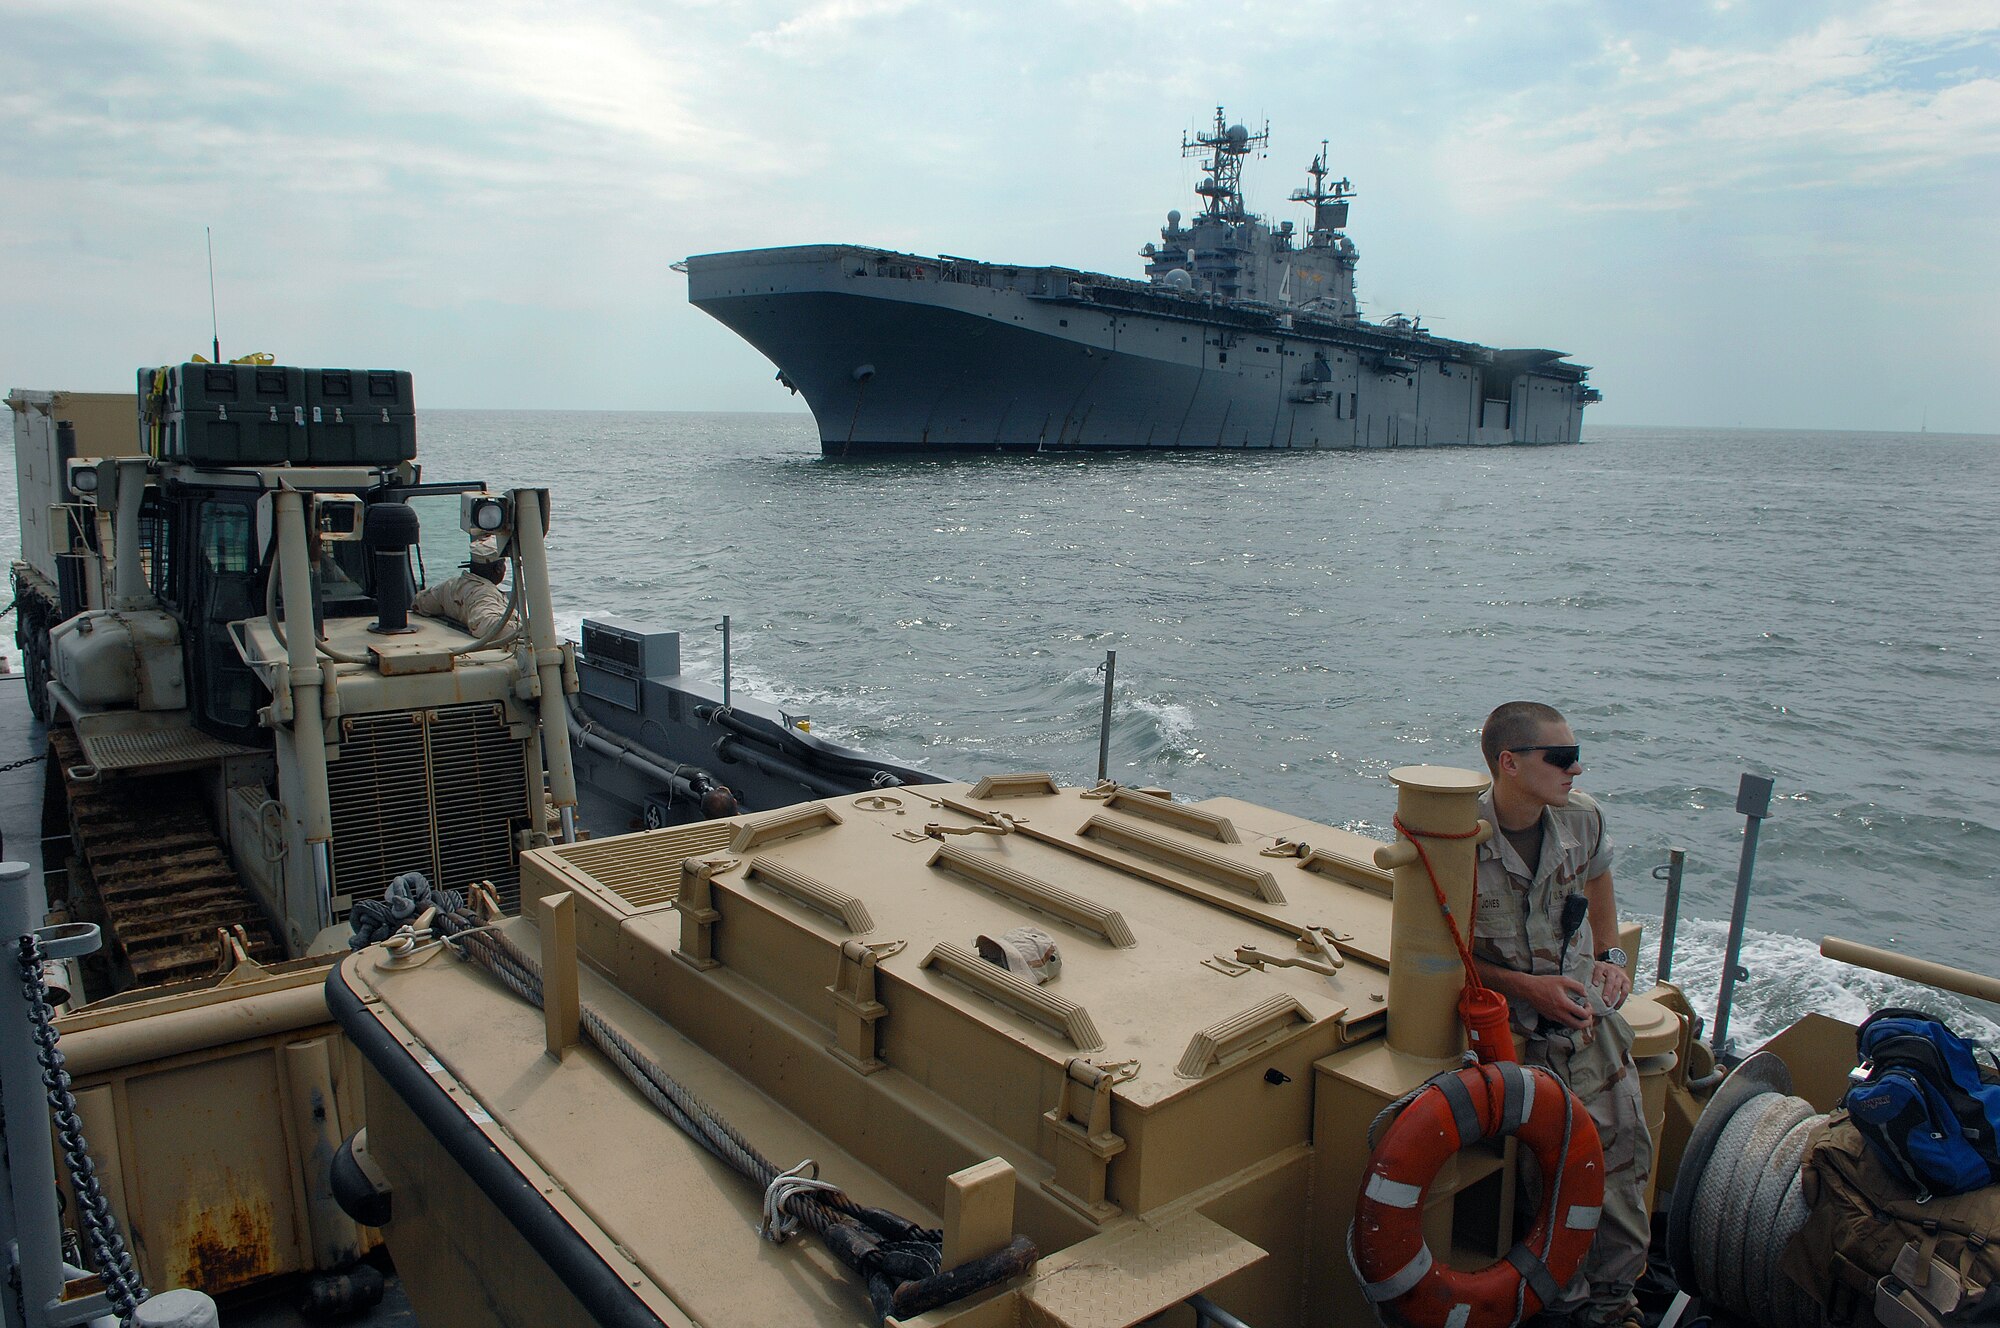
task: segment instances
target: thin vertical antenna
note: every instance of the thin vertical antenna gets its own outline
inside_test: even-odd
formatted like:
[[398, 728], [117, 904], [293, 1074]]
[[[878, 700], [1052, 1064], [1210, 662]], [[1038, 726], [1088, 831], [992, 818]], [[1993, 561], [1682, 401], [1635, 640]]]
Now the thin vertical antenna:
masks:
[[214, 363], [221, 363], [219, 348], [219, 322], [216, 311], [216, 304], [212, 237], [212, 228], [204, 226], [207, 247], [209, 283], [211, 298], [212, 336], [212, 350]]

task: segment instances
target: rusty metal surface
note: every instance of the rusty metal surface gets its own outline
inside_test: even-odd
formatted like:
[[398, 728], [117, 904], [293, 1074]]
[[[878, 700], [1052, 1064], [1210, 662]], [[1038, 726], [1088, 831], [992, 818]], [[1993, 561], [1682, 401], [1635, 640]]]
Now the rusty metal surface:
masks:
[[[190, 779], [173, 775], [100, 777], [81, 781], [63, 778], [72, 843], [70, 898], [79, 912], [104, 926], [111, 954], [132, 985], [150, 985], [202, 977], [215, 968], [218, 931], [243, 927], [251, 957], [267, 963], [283, 959], [283, 951], [261, 908], [239, 879]], [[74, 731], [59, 727], [50, 732], [51, 759], [65, 772], [84, 758]]]
[[135, 1067], [115, 1075], [122, 1090], [123, 1131], [130, 1144], [126, 1194], [143, 1270], [152, 1286], [187, 1285], [218, 1294], [312, 1266], [298, 1195], [298, 1162], [287, 1134], [276, 1039], [265, 1040], [239, 1052]]
[[213, 1294], [246, 1286], [281, 1271], [273, 1246], [271, 1207], [263, 1195], [230, 1194], [222, 1207], [184, 1206], [165, 1236], [173, 1255], [170, 1277], [171, 1284], [206, 1288]]

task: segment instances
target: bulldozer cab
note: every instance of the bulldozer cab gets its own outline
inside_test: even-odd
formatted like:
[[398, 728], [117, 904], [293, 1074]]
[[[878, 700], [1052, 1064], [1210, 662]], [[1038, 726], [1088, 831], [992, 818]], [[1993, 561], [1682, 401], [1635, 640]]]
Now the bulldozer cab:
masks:
[[149, 590], [180, 622], [190, 711], [196, 726], [219, 739], [268, 748], [272, 734], [257, 716], [271, 696], [243, 651], [243, 627], [275, 608], [280, 624], [289, 619], [281, 588], [272, 586], [278, 565], [271, 497], [279, 483], [302, 490], [305, 506], [314, 634], [354, 636], [349, 620], [369, 620], [377, 615], [380, 571], [361, 540], [368, 508], [381, 503], [404, 503], [416, 513], [423, 533], [401, 566], [415, 589], [453, 576], [465, 558], [468, 536], [458, 526], [464, 495], [485, 493], [482, 483], [379, 484], [362, 492], [314, 490], [310, 472], [291, 468], [257, 486], [203, 484], [199, 473], [182, 470], [170, 483], [149, 485], [140, 522]]
[[[188, 977], [215, 948], [215, 927], [243, 924], [271, 938], [274, 958], [304, 954], [361, 899], [380, 896], [390, 879], [414, 870], [442, 889], [488, 882], [505, 902], [517, 896], [520, 852], [575, 833], [565, 696], [577, 688], [569, 648], [554, 636], [543, 541], [549, 515], [545, 490], [491, 494], [482, 483], [425, 483], [415, 462], [408, 374], [189, 365], [140, 372], [137, 450], [92, 452], [70, 432], [65, 454], [50, 427], [63, 394], [40, 394], [17, 410], [16, 451], [55, 478], [22, 501], [46, 503], [15, 572], [52, 716], [72, 818], [72, 881], [85, 893], [124, 869], [112, 861], [168, 795], [209, 838], [222, 867], [201, 877], [199, 909], [169, 874], [140, 891], [119, 881], [77, 911], [106, 925], [127, 983]], [[514, 572], [503, 620], [479, 637], [445, 620], [409, 615], [415, 592], [458, 575], [474, 538], [494, 539]], [[64, 595], [56, 576], [68, 558], [84, 593]]]

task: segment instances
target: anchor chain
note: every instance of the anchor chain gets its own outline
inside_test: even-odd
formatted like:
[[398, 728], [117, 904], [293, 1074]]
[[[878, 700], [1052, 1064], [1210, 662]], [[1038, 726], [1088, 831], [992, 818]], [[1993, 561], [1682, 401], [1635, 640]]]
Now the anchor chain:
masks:
[[121, 1322], [129, 1325], [140, 1303], [148, 1297], [102, 1188], [87, 1143], [56, 1032], [43, 974], [43, 956], [40, 941], [31, 934], [20, 938], [19, 959], [21, 982], [59, 1145], [76, 1199], [82, 1234], [105, 1285], [106, 1296]]

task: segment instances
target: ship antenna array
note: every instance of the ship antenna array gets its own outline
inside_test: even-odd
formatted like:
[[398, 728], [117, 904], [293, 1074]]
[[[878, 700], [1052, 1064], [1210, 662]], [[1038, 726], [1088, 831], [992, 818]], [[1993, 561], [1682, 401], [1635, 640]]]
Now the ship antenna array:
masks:
[[1217, 106], [1212, 129], [1196, 132], [1191, 139], [1184, 132], [1183, 157], [1209, 157], [1206, 167], [1209, 175], [1196, 186], [1196, 192], [1207, 200], [1207, 215], [1237, 221], [1245, 217], [1240, 185], [1243, 158], [1268, 144], [1269, 124], [1253, 135], [1242, 125], [1227, 125], [1223, 107]]
[[1314, 208], [1313, 232], [1337, 230], [1346, 224], [1346, 204], [1356, 195], [1351, 181], [1345, 177], [1329, 183], [1327, 178], [1331, 173], [1328, 165], [1328, 140], [1322, 140], [1320, 151], [1314, 158], [1307, 172], [1312, 184], [1292, 191], [1291, 201], [1306, 203]]
[[219, 349], [219, 321], [216, 302], [212, 237], [212, 227], [204, 226], [207, 251], [209, 288], [211, 300], [212, 342], [212, 357], [214, 362], [220, 364], [221, 360]]

